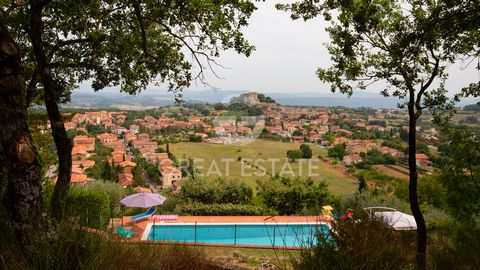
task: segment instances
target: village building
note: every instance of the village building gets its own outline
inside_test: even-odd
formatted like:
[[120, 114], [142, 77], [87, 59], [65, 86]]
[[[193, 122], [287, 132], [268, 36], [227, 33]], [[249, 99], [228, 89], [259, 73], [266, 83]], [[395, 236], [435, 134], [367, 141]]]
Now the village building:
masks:
[[113, 142], [118, 140], [117, 136], [113, 134], [107, 133], [104, 133], [97, 135], [97, 137], [102, 144], [105, 144]]
[[136, 140], [132, 141], [132, 146], [137, 149], [141, 150], [142, 149], [146, 149], [154, 151], [158, 148], [158, 144], [157, 142], [145, 141]]
[[342, 160], [342, 161], [345, 165], [350, 166], [354, 165], [360, 162], [362, 162], [362, 159], [360, 155], [356, 154], [351, 154], [353, 155], [345, 155]]
[[84, 168], [82, 169], [87, 169], [93, 167], [95, 165], [95, 161], [93, 160], [77, 160], [72, 157], [72, 168], [79, 167]]
[[162, 185], [166, 187], [170, 187], [174, 189], [176, 189], [179, 185], [180, 187], [180, 183], [182, 176], [181, 172], [179, 169], [172, 166], [162, 166], [161, 168], [161, 172], [162, 178], [161, 176], [162, 181]]
[[139, 133], [140, 129], [141, 128], [137, 125], [130, 125], [129, 129], [131, 133], [135, 134]]
[[85, 147], [78, 145], [74, 145], [71, 152], [72, 158], [72, 160], [84, 160], [88, 158], [89, 156], [88, 154], [87, 156], [87, 151]]
[[137, 139], [141, 141], [148, 141], [150, 138], [148, 134], [144, 133], [141, 133], [137, 134]]
[[87, 152], [94, 152], [95, 150], [95, 138], [88, 137], [84, 135], [79, 135], [75, 137], [74, 136], [73, 142], [74, 140], [74, 145], [76, 145], [81, 146], [85, 148]]
[[416, 154], [416, 165], [420, 167], [427, 167], [432, 165], [432, 163], [429, 159], [425, 154]]
[[122, 166], [123, 172], [129, 173], [133, 172], [132, 171], [134, 167], [135, 169], [136, 163], [129, 161], [124, 161], [120, 163], [121, 168]]
[[134, 184], [134, 179], [132, 174], [127, 172], [128, 173], [119, 173], [118, 176], [118, 181], [119, 185], [125, 188]]

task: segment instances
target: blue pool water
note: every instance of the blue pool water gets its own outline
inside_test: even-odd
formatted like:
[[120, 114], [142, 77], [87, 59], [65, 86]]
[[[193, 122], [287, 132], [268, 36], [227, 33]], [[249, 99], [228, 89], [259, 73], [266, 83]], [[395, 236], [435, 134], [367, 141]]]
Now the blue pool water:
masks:
[[316, 243], [316, 234], [320, 232], [325, 234], [329, 232], [329, 228], [323, 224], [290, 224], [286, 225], [268, 224], [244, 225], [246, 224], [210, 225], [201, 224], [203, 225], [154, 225], [151, 229], [147, 240], [162, 241], [193, 242], [202, 243], [236, 244], [249, 245], [279, 246], [294, 247], [302, 247], [309, 246]]

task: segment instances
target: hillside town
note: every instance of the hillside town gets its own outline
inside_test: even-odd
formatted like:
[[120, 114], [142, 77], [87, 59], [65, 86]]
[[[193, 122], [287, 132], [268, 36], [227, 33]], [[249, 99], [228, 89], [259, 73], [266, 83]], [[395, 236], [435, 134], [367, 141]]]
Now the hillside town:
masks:
[[[380, 155], [387, 157], [387, 161], [378, 161], [372, 164], [386, 163], [391, 165], [397, 162], [405, 164], [407, 155], [405, 151], [405, 142], [399, 138], [404, 134], [408, 134], [408, 126], [405, 126], [406, 116], [401, 110], [389, 109], [356, 111], [342, 108], [296, 107], [279, 105], [267, 96], [253, 92], [232, 99], [229, 105], [216, 104], [206, 111], [204, 107], [180, 107], [190, 115], [181, 119], [171, 113], [176, 107], [165, 107], [133, 114], [129, 111], [87, 111], [73, 114], [70, 121], [65, 123], [66, 129], [73, 135], [72, 164], [72, 175], [71, 182], [76, 185], [84, 185], [88, 182], [107, 177], [115, 177], [114, 181], [124, 188], [133, 188], [138, 192], [151, 192], [151, 189], [166, 188], [177, 190], [186, 174], [179, 169], [178, 163], [168, 149], [169, 143], [185, 141], [219, 144], [228, 144], [233, 142], [232, 138], [246, 136], [253, 133], [255, 129], [261, 129], [254, 139], [318, 145], [329, 150], [329, 156], [334, 163], [340, 162], [347, 166], [360, 166], [368, 160], [370, 155]], [[419, 138], [427, 147], [434, 148], [438, 134], [433, 126], [418, 126]], [[416, 153], [417, 165], [428, 171], [432, 164], [427, 152]], [[256, 115], [253, 122], [242, 118], [253, 117], [248, 115], [250, 108], [255, 108]], [[236, 104], [247, 105], [239, 109], [232, 106]], [[138, 162], [144, 164], [139, 169]], [[335, 154], [339, 150], [341, 154]]]

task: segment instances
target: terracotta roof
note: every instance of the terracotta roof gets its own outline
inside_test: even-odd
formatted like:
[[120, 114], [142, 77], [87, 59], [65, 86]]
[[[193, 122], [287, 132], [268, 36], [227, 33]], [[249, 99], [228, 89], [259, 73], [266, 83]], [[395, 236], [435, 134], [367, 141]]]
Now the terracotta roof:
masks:
[[110, 138], [115, 139], [117, 139], [117, 136], [109, 133], [103, 133], [98, 135], [97, 134], [97, 138], [104, 139]]
[[162, 172], [163, 174], [168, 173], [181, 173], [181, 171], [177, 168], [170, 166], [162, 166], [161, 169], [162, 167]]
[[168, 159], [161, 159], [160, 161], [160, 165], [162, 166], [166, 166], [173, 165], [174, 163], [173, 161], [167, 158]]
[[120, 185], [124, 187], [125, 186], [133, 185], [133, 175], [130, 173], [119, 173], [118, 176], [118, 181]]
[[83, 174], [72, 174], [71, 177], [71, 183], [77, 183], [86, 182], [87, 180], [87, 175]]
[[424, 154], [416, 154], [416, 159], [423, 159], [428, 160], [429, 159], [428, 156], [427, 156]]
[[140, 186], [138, 186], [134, 188], [134, 192], [135, 191], [138, 193], [152, 193], [152, 192], [149, 188], [145, 188]]
[[72, 150], [71, 154], [74, 155], [87, 155], [87, 151], [85, 147], [77, 145], [75, 145], [72, 149]]
[[131, 167], [135, 167], [136, 165], [136, 163], [129, 161], [124, 161], [121, 163], [119, 164], [123, 167], [127, 167], [129, 166]]
[[169, 159], [169, 157], [168, 153], [155, 153], [155, 158], [161, 160], [165, 159]]
[[157, 142], [147, 141], [138, 140], [134, 140], [133, 143], [133, 145], [158, 145], [158, 143]]
[[82, 165], [84, 168], [88, 168], [93, 166], [95, 165], [95, 161], [91, 160], [72, 160], [72, 165], [74, 166], [78, 166]]
[[88, 137], [84, 135], [79, 135], [75, 137], [74, 140], [75, 143], [86, 144], [94, 143], [96, 139]]

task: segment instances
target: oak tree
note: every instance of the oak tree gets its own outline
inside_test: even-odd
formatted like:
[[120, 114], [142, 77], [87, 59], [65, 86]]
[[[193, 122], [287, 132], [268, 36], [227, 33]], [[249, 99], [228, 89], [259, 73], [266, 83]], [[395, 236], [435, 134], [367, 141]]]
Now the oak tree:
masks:
[[256, 7], [250, 1], [232, 0], [219, 1], [213, 0], [194, 0], [190, 1], [172, 0], [163, 1], [147, 0], [11, 0], [0, 0], [0, 43], [2, 51], [0, 55], [0, 80], [1, 144], [1, 156], [9, 162], [2, 162], [2, 170], [9, 182], [9, 202], [7, 206], [14, 221], [21, 225], [13, 227], [21, 241], [28, 242], [33, 233], [23, 233], [20, 227], [26, 225], [40, 228], [45, 225], [44, 218], [28, 221], [25, 213], [35, 210], [29, 217], [43, 217], [39, 167], [26, 122], [26, 109], [34, 101], [46, 106], [59, 161], [58, 179], [52, 201], [52, 215], [61, 219], [71, 176], [71, 153], [72, 143], [66, 132], [58, 104], [69, 100], [70, 93], [77, 85], [85, 81], [90, 82], [93, 89], [98, 90], [110, 86], [120, 86], [121, 90], [134, 95], [153, 82], [166, 86], [178, 98], [182, 97], [179, 91], [195, 80], [205, 82], [204, 71], [213, 67], [221, 51], [231, 49], [248, 56], [254, 48], [246, 41], [241, 30]]
[[[326, 46], [331, 57], [332, 65], [328, 68], [319, 68], [316, 73], [322, 81], [330, 84], [333, 92], [338, 91], [350, 95], [357, 89], [364, 90], [381, 81], [378, 87], [383, 87], [382, 95], [399, 97], [402, 107], [407, 108], [409, 119], [409, 155], [408, 160], [410, 176], [409, 183], [409, 198], [411, 210], [416, 221], [418, 238], [417, 251], [417, 264], [420, 269], [424, 269], [427, 246], [427, 235], [425, 222], [418, 203], [417, 193], [416, 140], [416, 123], [424, 110], [432, 110], [437, 117], [441, 111], [451, 109], [458, 96], [449, 102], [445, 85], [448, 75], [446, 67], [464, 57], [477, 58], [480, 54], [480, 1], [468, 0], [407, 0], [403, 1], [381, 0], [306, 0], [290, 4], [276, 6], [280, 9], [291, 12], [292, 19], [302, 18], [306, 21], [321, 15], [329, 25], [325, 28], [331, 39]], [[474, 83], [463, 89], [465, 94], [479, 94], [479, 83]]]

